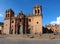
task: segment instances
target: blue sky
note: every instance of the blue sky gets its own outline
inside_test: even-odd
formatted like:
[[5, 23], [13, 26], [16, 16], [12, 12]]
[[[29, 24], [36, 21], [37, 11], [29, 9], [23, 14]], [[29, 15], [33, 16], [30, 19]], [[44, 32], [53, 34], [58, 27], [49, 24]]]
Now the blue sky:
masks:
[[60, 0], [0, 0], [0, 22], [4, 22], [5, 12], [7, 9], [12, 8], [12, 9], [15, 13], [16, 16], [20, 10], [21, 11], [22, 10], [24, 14], [32, 14], [33, 12], [33, 7], [37, 4], [42, 5], [42, 9], [43, 19], [42, 21], [43, 25], [49, 24], [51, 22], [56, 22], [58, 17], [60, 16]]

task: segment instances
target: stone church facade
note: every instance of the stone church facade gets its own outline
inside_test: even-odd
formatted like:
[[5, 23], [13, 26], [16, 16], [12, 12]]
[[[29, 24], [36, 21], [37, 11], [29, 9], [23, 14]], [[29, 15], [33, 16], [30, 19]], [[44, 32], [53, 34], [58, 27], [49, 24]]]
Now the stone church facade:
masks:
[[34, 6], [33, 10], [33, 14], [29, 15], [31, 14], [26, 15], [22, 12], [23, 11], [19, 12], [17, 16], [15, 16], [14, 11], [11, 9], [6, 10], [6, 15], [4, 21], [4, 26], [3, 33], [8, 34], [38, 34], [42, 33], [42, 9], [41, 5], [38, 5]]

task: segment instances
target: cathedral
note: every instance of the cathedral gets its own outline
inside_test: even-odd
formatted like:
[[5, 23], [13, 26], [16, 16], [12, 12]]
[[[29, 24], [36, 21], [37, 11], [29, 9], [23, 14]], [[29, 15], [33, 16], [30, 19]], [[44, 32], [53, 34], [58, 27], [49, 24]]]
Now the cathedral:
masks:
[[21, 11], [19, 12], [17, 16], [15, 16], [14, 11], [11, 9], [6, 10], [4, 22], [4, 26], [3, 33], [8, 34], [42, 34], [42, 6], [40, 5], [35, 5], [33, 8], [33, 14], [30, 14], [26, 15]]

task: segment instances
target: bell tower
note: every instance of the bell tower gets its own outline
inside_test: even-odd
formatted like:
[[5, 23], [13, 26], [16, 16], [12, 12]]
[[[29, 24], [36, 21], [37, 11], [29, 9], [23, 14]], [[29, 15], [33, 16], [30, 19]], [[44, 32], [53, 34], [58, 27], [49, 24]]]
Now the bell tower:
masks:
[[34, 8], [33, 13], [35, 15], [42, 15], [42, 6], [41, 6], [37, 4]]
[[14, 17], [14, 13], [12, 9], [8, 9], [7, 11], [6, 9], [6, 14], [5, 19], [9, 19], [10, 17]]
[[7, 9], [9, 10], [6, 10], [5, 14], [6, 12], [6, 14], [4, 22], [4, 29], [3, 33], [8, 34], [10, 34], [11, 26], [11, 18], [15, 17], [14, 16], [14, 13], [12, 9]]
[[35, 5], [37, 6], [34, 6], [33, 12], [33, 16], [32, 20], [34, 20], [30, 22], [34, 23], [30, 25], [33, 27], [33, 33], [38, 34], [42, 34], [43, 33], [42, 30], [42, 6], [40, 5]]

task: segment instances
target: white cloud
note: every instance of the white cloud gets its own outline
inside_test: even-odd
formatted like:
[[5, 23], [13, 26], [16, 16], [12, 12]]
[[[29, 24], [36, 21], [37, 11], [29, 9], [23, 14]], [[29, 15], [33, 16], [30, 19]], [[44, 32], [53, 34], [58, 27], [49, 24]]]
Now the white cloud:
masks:
[[60, 16], [56, 18], [58, 19], [55, 21], [51, 21], [50, 24], [56, 24], [60, 25]]
[[3, 17], [2, 13], [1, 15], [0, 13], [0, 17]]

